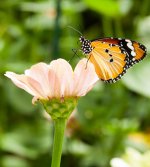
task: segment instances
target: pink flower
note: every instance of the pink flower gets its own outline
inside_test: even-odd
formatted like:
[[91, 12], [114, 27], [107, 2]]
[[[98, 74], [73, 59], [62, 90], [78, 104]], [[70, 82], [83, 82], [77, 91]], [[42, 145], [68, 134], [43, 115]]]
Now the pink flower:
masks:
[[70, 65], [66, 60], [62, 59], [59, 59], [52, 61], [49, 65], [44, 63], [40, 63], [33, 65], [30, 69], [26, 70], [25, 69], [25, 74], [20, 75], [13, 72], [6, 72], [5, 76], [6, 76], [12, 80], [15, 85], [22, 89], [23, 89], [29, 93], [34, 96], [33, 100], [33, 104], [37, 99], [45, 100], [48, 100], [53, 98], [72, 97], [77, 97], [84, 96], [87, 92], [91, 90], [94, 85], [99, 79], [96, 73], [93, 65], [89, 61], [87, 64], [87, 59], [84, 59], [80, 60], [76, 67], [74, 71]]

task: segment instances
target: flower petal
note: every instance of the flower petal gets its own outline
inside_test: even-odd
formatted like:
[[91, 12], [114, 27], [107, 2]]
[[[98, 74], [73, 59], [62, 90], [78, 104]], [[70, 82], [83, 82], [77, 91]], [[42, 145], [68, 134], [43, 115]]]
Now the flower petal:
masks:
[[60, 96], [60, 92], [59, 94], [60, 90], [60, 84], [61, 86], [60, 81], [57, 76], [54, 70], [52, 69], [50, 69], [48, 74], [49, 82], [49, 87], [50, 89], [49, 94], [49, 98], [58, 97]]
[[110, 162], [111, 166], [114, 167], [132, 167], [130, 165], [126, 163], [123, 159], [119, 158], [113, 158]]
[[48, 96], [50, 91], [50, 87], [48, 75], [49, 71], [49, 68], [47, 64], [43, 63], [39, 63], [35, 65], [34, 65], [29, 69], [25, 71], [25, 75], [30, 77], [32, 78], [40, 84], [43, 91], [43, 94], [46, 96]]
[[33, 79], [22, 74], [23, 75], [19, 75], [12, 72], [6, 72], [5, 76], [6, 76], [12, 80], [15, 85], [22, 89], [23, 89], [29, 93], [34, 96], [36, 96], [40, 98], [44, 98], [43, 95], [42, 90], [40, 84]]
[[48, 65], [44, 63], [39, 63], [35, 65], [34, 65], [29, 69], [25, 71], [25, 74], [19, 75], [12, 72], [6, 72], [5, 76], [9, 78], [13, 81], [15, 85], [23, 89], [35, 97], [33, 99], [33, 103], [38, 99], [43, 99], [47, 100], [52, 98], [71, 97], [80, 96], [84, 96], [94, 85], [99, 79], [95, 71], [95, 69], [92, 63], [86, 61], [89, 61], [86, 59], [82, 59], [77, 65], [73, 73], [72, 68], [68, 62], [66, 60], [62, 59], [58, 59], [53, 61]]
[[51, 91], [53, 91], [54, 96], [57, 97], [71, 96], [73, 91], [74, 86], [73, 79], [73, 71], [71, 66], [70, 65], [66, 60], [62, 59], [58, 59], [56, 60], [55, 60], [51, 62], [49, 67], [51, 67], [49, 68], [53, 71], [53, 75], [52, 72], [49, 76], [49, 78], [51, 85]]
[[91, 90], [94, 85], [99, 79], [95, 71], [94, 65], [88, 61], [88, 60], [84, 58], [85, 59], [80, 60], [76, 67], [74, 71], [75, 83], [74, 94], [77, 96], [84, 96], [87, 92]]

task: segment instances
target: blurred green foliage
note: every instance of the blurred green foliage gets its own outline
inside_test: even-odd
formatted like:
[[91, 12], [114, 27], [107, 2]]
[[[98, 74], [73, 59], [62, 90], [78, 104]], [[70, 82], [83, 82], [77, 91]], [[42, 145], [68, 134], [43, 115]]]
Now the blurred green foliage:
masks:
[[[150, 13], [149, 8], [150, 4], [149, 0], [113, 0], [71, 0], [35, 0], [31, 1], [27, 0], [5, 0], [0, 2], [0, 71], [1, 75], [0, 80], [0, 90], [1, 94], [0, 107], [0, 167], [46, 167], [50, 166], [53, 135], [53, 125], [51, 121], [44, 116], [44, 112], [40, 105], [31, 105], [31, 96], [15, 87], [8, 79], [3, 76], [4, 72], [9, 70], [14, 72], [21, 73], [35, 63], [42, 61], [49, 63], [53, 59], [61, 57], [70, 60], [73, 55], [72, 48], [81, 48], [78, 44], [79, 35], [67, 26], [72, 26], [79, 30], [89, 39], [112, 36], [117, 37], [128, 38], [139, 41], [147, 47], [149, 56], [150, 42]], [[121, 81], [110, 85], [99, 82], [91, 92], [85, 97], [81, 98], [75, 115], [71, 118], [67, 127], [62, 159], [62, 167], [108, 167], [112, 158], [121, 155], [127, 146], [139, 148], [135, 143], [128, 140], [128, 135], [136, 131], [149, 132], [150, 126], [150, 59], [148, 55], [144, 61], [130, 69]], [[141, 145], [140, 152], [149, 149], [149, 145]], [[78, 60], [78, 57], [74, 57], [71, 63], [74, 66]], [[79, 56], [84, 56], [79, 52]]]

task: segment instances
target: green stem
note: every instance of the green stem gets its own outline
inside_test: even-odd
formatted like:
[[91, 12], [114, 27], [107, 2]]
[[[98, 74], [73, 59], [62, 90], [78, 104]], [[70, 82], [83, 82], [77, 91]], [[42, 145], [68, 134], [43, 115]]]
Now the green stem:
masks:
[[56, 59], [60, 57], [59, 54], [59, 47], [60, 33], [61, 29], [60, 28], [60, 24], [61, 10], [61, 4], [62, 0], [58, 0], [54, 1], [56, 2], [55, 6], [56, 4], [56, 11], [57, 15], [56, 16], [54, 30], [53, 35], [54, 33], [53, 40], [53, 44], [52, 51], [53, 59]]
[[55, 127], [54, 138], [53, 149], [52, 158], [52, 162], [51, 167], [60, 167], [61, 157], [62, 151], [62, 147], [64, 135], [64, 132], [66, 124], [66, 119], [56, 119], [55, 121], [54, 119]]

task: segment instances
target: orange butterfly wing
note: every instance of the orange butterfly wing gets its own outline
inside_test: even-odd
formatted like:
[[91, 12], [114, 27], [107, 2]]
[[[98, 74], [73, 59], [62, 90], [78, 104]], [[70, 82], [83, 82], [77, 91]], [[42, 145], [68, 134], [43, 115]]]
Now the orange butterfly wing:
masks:
[[139, 43], [134, 41], [133, 44], [133, 46], [135, 50], [136, 56], [134, 57], [135, 59], [135, 63], [136, 63], [143, 59], [146, 55], [146, 50], [145, 46]]
[[[91, 53], [89, 55], [89, 60], [94, 64], [95, 68], [97, 74], [101, 80], [111, 82], [115, 82], [115, 80], [117, 80], [125, 73], [127, 68], [128, 68], [127, 58], [125, 52], [122, 51], [117, 43], [110, 43], [98, 40], [96, 40], [90, 43], [93, 49]], [[112, 45], [113, 44], [115, 45]]]

